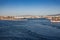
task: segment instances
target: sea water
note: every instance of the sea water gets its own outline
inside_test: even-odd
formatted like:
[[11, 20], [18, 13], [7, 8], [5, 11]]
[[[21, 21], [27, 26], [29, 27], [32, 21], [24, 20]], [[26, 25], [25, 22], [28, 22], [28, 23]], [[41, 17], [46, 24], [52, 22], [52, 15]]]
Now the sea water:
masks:
[[50, 20], [43, 18], [39, 18], [41, 19], [29, 19], [25, 20], [21, 21], [23, 20], [17, 21], [19, 20], [16, 21], [12, 20], [14, 21], [10, 20], [0, 20], [0, 40], [60, 40], [60, 24], [59, 26], [60, 23], [58, 23], [58, 26], [57, 23], [51, 23]]

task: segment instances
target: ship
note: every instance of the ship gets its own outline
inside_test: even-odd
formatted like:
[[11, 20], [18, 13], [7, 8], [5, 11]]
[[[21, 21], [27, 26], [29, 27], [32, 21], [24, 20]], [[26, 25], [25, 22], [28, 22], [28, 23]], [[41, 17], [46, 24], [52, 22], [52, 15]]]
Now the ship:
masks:
[[51, 18], [51, 22], [60, 22], [60, 16], [56, 16]]

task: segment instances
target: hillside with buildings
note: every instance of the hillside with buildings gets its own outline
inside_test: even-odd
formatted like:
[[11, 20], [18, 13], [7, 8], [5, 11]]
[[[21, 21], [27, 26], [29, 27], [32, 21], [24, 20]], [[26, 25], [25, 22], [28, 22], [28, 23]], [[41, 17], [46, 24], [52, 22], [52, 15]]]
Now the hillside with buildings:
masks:
[[50, 16], [60, 16], [60, 12], [59, 14], [47, 15]]
[[42, 16], [35, 16], [29, 15], [26, 15], [22, 16], [0, 16], [0, 20], [13, 20], [20, 19], [31, 18], [42, 18]]
[[60, 21], [60, 17], [57, 13], [56, 15], [52, 15], [46, 16], [39, 16], [29, 15], [17, 16], [0, 16], [0, 20], [19, 20], [29, 18], [46, 18], [52, 21], [53, 22], [59, 21], [58, 22]]

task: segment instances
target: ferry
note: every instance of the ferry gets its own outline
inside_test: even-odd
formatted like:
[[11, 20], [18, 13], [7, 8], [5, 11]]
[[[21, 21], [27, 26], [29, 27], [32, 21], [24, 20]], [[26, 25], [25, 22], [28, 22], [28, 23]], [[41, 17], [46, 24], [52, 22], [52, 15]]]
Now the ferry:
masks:
[[60, 21], [51, 20], [51, 22], [60, 22]]
[[58, 17], [52, 17], [51, 22], [60, 22], [60, 16]]

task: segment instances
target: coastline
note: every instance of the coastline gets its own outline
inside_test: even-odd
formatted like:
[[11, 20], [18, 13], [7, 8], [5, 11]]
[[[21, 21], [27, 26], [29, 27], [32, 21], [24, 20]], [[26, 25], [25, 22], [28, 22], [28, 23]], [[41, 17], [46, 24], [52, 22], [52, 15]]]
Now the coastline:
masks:
[[60, 22], [60, 16], [34, 16], [28, 15], [30, 16], [0, 16], [0, 20], [9, 20], [18, 21], [22, 20], [21, 21], [25, 20], [29, 18], [34, 18], [32, 19], [37, 18], [44, 18], [48, 19], [52, 22]]

